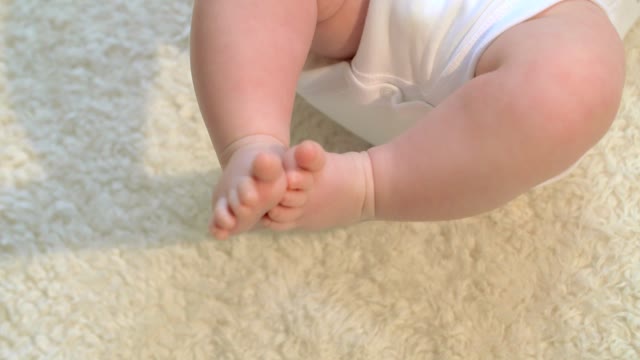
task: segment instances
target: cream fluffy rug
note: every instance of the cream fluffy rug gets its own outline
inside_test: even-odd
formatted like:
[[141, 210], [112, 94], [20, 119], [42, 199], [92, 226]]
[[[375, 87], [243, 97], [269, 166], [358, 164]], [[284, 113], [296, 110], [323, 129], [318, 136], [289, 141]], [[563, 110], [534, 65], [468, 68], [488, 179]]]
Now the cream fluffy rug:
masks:
[[[8, 359], [458, 359], [639, 359], [640, 347], [640, 25], [627, 38], [629, 77], [621, 113], [611, 132], [567, 179], [520, 197], [505, 208], [464, 221], [418, 224], [370, 223], [322, 233], [252, 234], [227, 242], [215, 242], [205, 234], [211, 186], [220, 172], [197, 108], [191, 84], [188, 55], [190, 0], [77, 2], [22, 0], [0, 1], [0, 359]], [[300, 102], [294, 114], [294, 141], [309, 137], [323, 142], [331, 150], [362, 149], [366, 145]]]

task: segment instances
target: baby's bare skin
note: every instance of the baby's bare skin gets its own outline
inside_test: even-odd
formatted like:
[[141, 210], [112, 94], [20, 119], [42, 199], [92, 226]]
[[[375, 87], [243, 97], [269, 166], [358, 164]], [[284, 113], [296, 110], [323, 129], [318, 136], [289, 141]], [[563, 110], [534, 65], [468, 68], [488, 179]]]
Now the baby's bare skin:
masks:
[[[312, 27], [307, 30], [289, 32], [258, 21], [244, 25], [246, 32], [262, 33], [265, 27], [275, 32], [282, 31], [288, 36], [297, 36], [296, 41], [282, 46], [291, 53], [287, 60], [270, 59], [263, 69], [233, 76], [233, 70], [216, 72], [211, 69], [243, 68], [242, 63], [247, 60], [240, 48], [235, 58], [233, 54], [223, 60], [215, 56], [218, 49], [226, 48], [225, 42], [233, 39], [222, 40], [218, 43], [202, 40], [212, 29], [211, 22], [218, 19], [218, 28], [231, 27], [239, 24], [231, 20], [237, 15], [259, 10], [262, 16], [274, 21], [280, 16], [290, 22], [290, 13], [277, 11], [287, 6], [281, 2], [277, 7], [268, 8], [264, 2], [256, 6], [233, 5], [201, 1], [195, 3], [192, 37], [192, 60], [195, 85], [200, 105], [224, 171], [214, 191], [212, 200], [214, 211], [209, 227], [212, 234], [220, 239], [249, 230], [260, 223], [274, 229], [285, 229], [297, 227], [319, 228], [338, 224], [324, 219], [319, 223], [314, 223], [308, 215], [309, 203], [308, 195], [312, 189], [314, 194], [327, 193], [334, 195], [336, 189], [326, 189], [327, 175], [324, 171], [327, 158], [331, 158], [330, 168], [354, 166], [354, 157], [329, 156], [318, 144], [310, 142], [288, 149], [289, 123], [297, 76], [311, 47], [326, 56], [351, 57], [358, 45], [366, 10], [366, 1], [323, 0], [317, 3], [310, 1], [289, 2], [301, 9], [298, 25], [303, 24], [305, 15], [309, 24], [318, 23], [323, 30], [314, 32]], [[363, 191], [352, 192], [353, 184], [348, 192], [354, 199], [350, 201], [343, 196], [346, 203], [358, 204], [342, 212], [330, 211], [330, 215], [347, 223], [359, 221], [362, 217]], [[206, 94], [230, 91], [219, 86], [223, 83], [231, 84], [241, 94], [245, 93], [255, 100], [247, 104], [228, 105], [236, 99], [214, 98]], [[219, 122], [210, 120], [216, 118], [241, 118], [248, 122], [241, 127], [231, 122]], [[253, 106], [255, 113], [264, 113], [267, 108], [267, 118], [255, 118], [241, 111]], [[268, 95], [269, 100], [248, 93], [264, 84], [261, 93]], [[366, 179], [352, 177], [356, 185], [367, 184]], [[257, 41], [249, 48], [257, 51], [260, 47]], [[274, 42], [265, 42], [272, 46], [267, 53], [276, 48]], [[275, 81], [260, 81], [273, 75]], [[204, 81], [211, 78], [217, 80], [212, 82]], [[279, 156], [280, 164], [273, 160]], [[311, 204], [318, 203], [315, 196]]]
[[349, 60], [356, 52], [366, 14], [366, 0], [196, 0], [192, 31], [192, 64], [194, 84], [203, 115], [224, 171], [214, 192], [211, 231], [218, 239], [237, 234], [260, 224], [275, 230], [301, 228], [313, 230], [350, 224], [366, 219], [430, 221], [466, 217], [496, 208], [566, 169], [600, 139], [615, 118], [624, 81], [624, 51], [617, 33], [602, 10], [587, 0], [566, 0], [524, 23], [514, 26], [494, 41], [477, 62], [476, 76], [398, 138], [362, 153], [333, 154], [325, 152], [319, 144], [308, 142], [289, 148], [289, 128], [296, 83], [310, 49], [327, 57]]
[[224, 172], [216, 187], [212, 197], [213, 215], [209, 225], [210, 232], [219, 239], [224, 239], [231, 235], [251, 230], [258, 223], [266, 212], [273, 208], [281, 202], [288, 186], [282, 160], [286, 148], [279, 141], [268, 136], [258, 135], [243, 138], [231, 144], [221, 156]]

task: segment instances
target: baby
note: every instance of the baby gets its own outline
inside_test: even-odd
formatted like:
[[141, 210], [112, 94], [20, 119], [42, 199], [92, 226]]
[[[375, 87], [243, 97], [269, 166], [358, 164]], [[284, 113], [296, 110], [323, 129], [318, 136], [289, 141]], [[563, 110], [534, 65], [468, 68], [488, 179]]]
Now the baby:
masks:
[[[213, 192], [213, 215], [208, 229], [220, 240], [261, 226], [278, 231], [296, 228], [316, 230], [368, 220], [426, 221], [462, 218], [494, 209], [567, 170], [607, 132], [619, 108], [625, 73], [622, 37], [640, 14], [639, 0], [195, 0], [191, 38], [192, 75], [199, 105], [224, 172]], [[318, 144], [309, 140], [290, 148], [290, 120], [296, 91], [321, 111], [376, 146], [364, 152], [328, 153]]]

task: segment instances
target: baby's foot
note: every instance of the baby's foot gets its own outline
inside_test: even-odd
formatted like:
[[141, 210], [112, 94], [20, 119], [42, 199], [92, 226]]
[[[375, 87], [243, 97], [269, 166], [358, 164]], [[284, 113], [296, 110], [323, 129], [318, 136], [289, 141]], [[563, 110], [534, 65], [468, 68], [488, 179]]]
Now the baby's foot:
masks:
[[[265, 217], [264, 225], [271, 224], [271, 220], [275, 220], [271, 228], [277, 227], [280, 231], [295, 226], [295, 221], [302, 216], [309, 197], [309, 192], [312, 190], [315, 178], [320, 171], [324, 169], [326, 158], [326, 153], [319, 144], [311, 141], [306, 141], [301, 144], [291, 149], [285, 153], [283, 163], [287, 178], [287, 188], [283, 197], [275, 208], [270, 210]], [[276, 219], [270, 217], [272, 213]]]
[[213, 214], [209, 227], [210, 232], [218, 239], [223, 239], [251, 229], [258, 224], [268, 210], [276, 206], [283, 196], [286, 188], [287, 182], [282, 164], [282, 157], [285, 151], [285, 146], [276, 140], [266, 136], [247, 137], [234, 145], [231, 154], [213, 194], [212, 203], [214, 207]]
[[285, 167], [288, 183], [287, 191], [278, 206], [270, 210], [263, 220], [263, 225], [273, 230], [287, 230], [295, 228], [310, 230], [318, 230], [338, 226], [344, 226], [374, 217], [374, 205], [373, 178], [370, 160], [367, 152], [339, 154], [328, 153], [316, 142], [306, 141], [288, 150], [285, 155]]

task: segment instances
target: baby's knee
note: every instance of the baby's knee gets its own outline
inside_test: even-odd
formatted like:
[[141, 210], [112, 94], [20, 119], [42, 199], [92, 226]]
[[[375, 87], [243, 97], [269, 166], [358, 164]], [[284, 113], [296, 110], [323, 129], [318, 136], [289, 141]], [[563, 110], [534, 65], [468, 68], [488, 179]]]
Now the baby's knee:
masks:
[[539, 61], [523, 71], [527, 79], [522, 83], [531, 99], [527, 102], [531, 110], [540, 115], [535, 118], [545, 135], [558, 146], [565, 146], [571, 144], [575, 147], [576, 155], [584, 153], [598, 141], [606, 133], [616, 116], [620, 103], [624, 81], [624, 53], [622, 49], [593, 45], [580, 44], [572, 49], [566, 49], [547, 55], [543, 61]]

